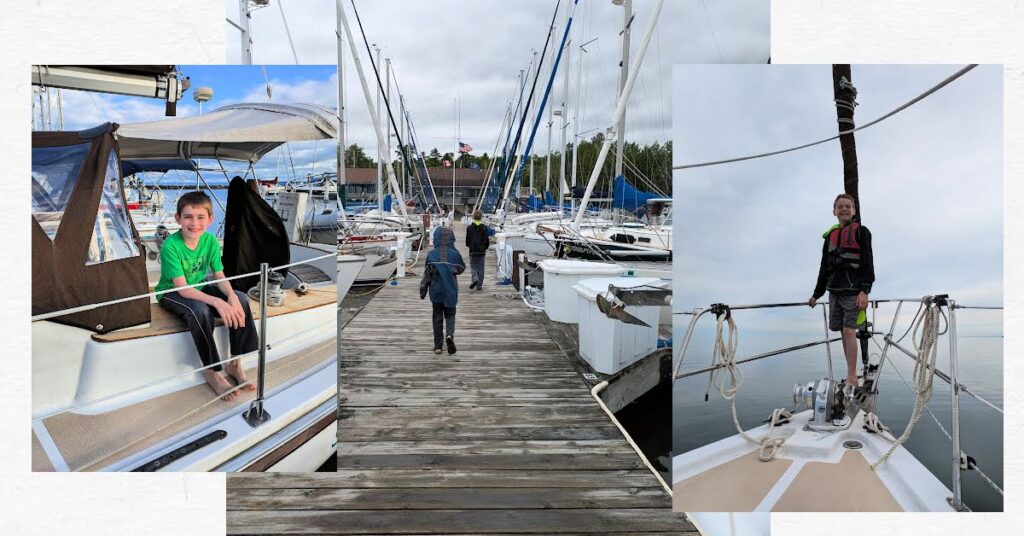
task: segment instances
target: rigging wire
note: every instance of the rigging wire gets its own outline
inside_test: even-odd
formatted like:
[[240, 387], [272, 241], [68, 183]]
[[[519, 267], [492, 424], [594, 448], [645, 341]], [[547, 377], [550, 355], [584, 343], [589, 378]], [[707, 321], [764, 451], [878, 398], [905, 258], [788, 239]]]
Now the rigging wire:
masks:
[[810, 147], [838, 139], [843, 135], [850, 134], [865, 129], [891, 117], [924, 99], [975, 68], [978, 64], [970, 64], [951, 75], [941, 82], [909, 101], [878, 118], [858, 127], [840, 132], [833, 136], [820, 140], [789, 148], [747, 156], [715, 161], [692, 164], [685, 164], [673, 166], [673, 170], [680, 170], [704, 167], [749, 160], [787, 153]]
[[725, 61], [720, 49], [720, 48], [712, 21], [708, 11], [704, 0], [700, 0], [700, 4], [703, 9], [714, 43], [715, 47], [721, 63], [725, 64]]
[[298, 58], [294, 44], [292, 38], [289, 26], [286, 18], [283, 6], [283, 2], [277, 2], [289, 45], [291, 51], [296, 65], [300, 63]]

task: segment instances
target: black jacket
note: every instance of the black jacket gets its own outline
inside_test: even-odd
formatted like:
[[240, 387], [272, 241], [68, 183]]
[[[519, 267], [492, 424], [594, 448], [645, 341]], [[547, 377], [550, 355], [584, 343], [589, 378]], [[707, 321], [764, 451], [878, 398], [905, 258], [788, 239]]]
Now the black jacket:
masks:
[[824, 295], [826, 290], [836, 295], [854, 295], [860, 292], [870, 293], [875, 277], [873, 265], [873, 256], [870, 230], [860, 224], [855, 234], [856, 244], [859, 248], [859, 258], [853, 261], [843, 258], [846, 251], [842, 248], [830, 247], [830, 236], [836, 230], [835, 226], [823, 235], [824, 239], [821, 262], [816, 285], [813, 295], [816, 299]]
[[488, 228], [485, 224], [480, 224], [470, 223], [467, 228], [466, 233], [466, 245], [469, 249], [470, 255], [485, 254], [490, 244], [488, 236], [489, 235]]

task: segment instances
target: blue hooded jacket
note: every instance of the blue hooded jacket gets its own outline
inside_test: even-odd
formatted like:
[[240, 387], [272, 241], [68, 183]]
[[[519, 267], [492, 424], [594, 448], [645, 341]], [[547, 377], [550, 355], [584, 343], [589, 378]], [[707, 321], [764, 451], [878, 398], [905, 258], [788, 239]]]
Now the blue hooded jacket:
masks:
[[463, 258], [455, 247], [455, 232], [450, 228], [441, 226], [435, 229], [433, 237], [434, 247], [427, 255], [424, 273], [424, 278], [429, 277], [429, 289], [430, 300], [435, 303], [443, 303], [445, 307], [455, 307], [458, 301], [458, 287], [456, 276], [462, 273], [465, 269], [465, 264]]

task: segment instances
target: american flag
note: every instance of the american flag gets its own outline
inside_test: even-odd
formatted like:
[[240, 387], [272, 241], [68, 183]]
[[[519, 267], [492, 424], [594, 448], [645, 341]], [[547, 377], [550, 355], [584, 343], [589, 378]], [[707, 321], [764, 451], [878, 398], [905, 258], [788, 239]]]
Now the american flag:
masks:
[[474, 149], [470, 145], [459, 141], [458, 146], [459, 144], [458, 152], [461, 153], [469, 153]]
[[444, 159], [443, 162], [443, 166], [447, 168], [447, 167], [451, 167], [451, 161], [447, 160], [449, 159]]

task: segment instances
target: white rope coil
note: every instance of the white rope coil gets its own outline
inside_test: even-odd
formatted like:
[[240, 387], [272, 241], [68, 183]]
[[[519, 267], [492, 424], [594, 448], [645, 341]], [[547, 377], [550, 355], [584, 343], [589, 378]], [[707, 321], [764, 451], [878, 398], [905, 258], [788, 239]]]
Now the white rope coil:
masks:
[[[738, 329], [730, 312], [718, 316], [712, 365], [721, 365], [721, 369], [712, 372], [709, 381], [709, 388], [713, 384], [723, 398], [730, 401], [733, 423], [740, 436], [759, 447], [759, 459], [763, 462], [768, 462], [773, 460], [787, 438], [775, 436], [775, 430], [778, 423], [791, 419], [792, 415], [787, 409], [779, 408], [774, 410], [770, 419], [768, 431], [762, 438], [756, 439], [745, 432], [739, 423], [735, 399], [743, 383], [743, 373], [736, 363], [736, 355], [738, 340]], [[723, 337], [724, 326], [728, 326], [728, 336]], [[724, 377], [727, 372], [728, 380]]]
[[[908, 425], [899, 438], [895, 440], [889, 450], [878, 460], [870, 466], [874, 469], [889, 459], [893, 452], [909, 438], [916, 424], [924, 413], [933, 391], [933, 384], [936, 368], [940, 315], [940, 306], [934, 302], [927, 304], [922, 313], [914, 320], [912, 339], [917, 354], [911, 380], [911, 389], [915, 396], [914, 407]], [[920, 343], [918, 337], [920, 331]]]

